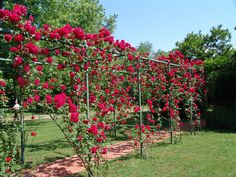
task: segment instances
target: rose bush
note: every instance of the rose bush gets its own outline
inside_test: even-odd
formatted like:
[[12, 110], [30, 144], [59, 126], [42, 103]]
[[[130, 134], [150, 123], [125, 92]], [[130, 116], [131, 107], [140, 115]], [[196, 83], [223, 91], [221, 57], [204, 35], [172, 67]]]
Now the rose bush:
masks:
[[[122, 127], [129, 138], [141, 143], [155, 135], [161, 127], [163, 117], [170, 121], [171, 131], [182, 122], [179, 116], [180, 104], [184, 105], [185, 112], [191, 121], [201, 119], [198, 105], [201, 101], [201, 92], [205, 85], [201, 61], [190, 61], [177, 51], [167, 57], [163, 56], [153, 60], [146, 59], [146, 54], [141, 53], [124, 40], [115, 40], [106, 28], [102, 28], [98, 33], [92, 34], [87, 33], [80, 27], [73, 28], [68, 24], [60, 28], [54, 28], [47, 24], [38, 30], [33, 24], [33, 18], [26, 18], [27, 9], [20, 5], [15, 5], [13, 10], [0, 10], [0, 18], [5, 27], [12, 30], [3, 37], [6, 42], [11, 44], [10, 56], [13, 60], [13, 66], [17, 75], [15, 79], [19, 87], [23, 109], [27, 109], [37, 106], [50, 116], [71, 144], [78, 156], [82, 161], [91, 177], [93, 166], [105, 160], [103, 155], [108, 151], [105, 146], [107, 141], [107, 136], [111, 129]], [[143, 110], [142, 104], [148, 106], [147, 114], [140, 120]], [[139, 98], [139, 90], [143, 92]], [[34, 131], [32, 136], [37, 135]], [[189, 72], [190, 67], [192, 76]]]

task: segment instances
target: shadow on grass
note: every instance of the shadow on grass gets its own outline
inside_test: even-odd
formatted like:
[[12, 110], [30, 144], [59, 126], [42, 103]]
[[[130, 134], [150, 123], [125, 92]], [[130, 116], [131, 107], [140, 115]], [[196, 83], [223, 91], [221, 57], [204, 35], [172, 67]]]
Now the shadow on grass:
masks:
[[67, 154], [59, 153], [57, 154], [63, 154], [63, 156], [59, 156], [49, 157], [45, 157], [44, 160], [45, 161], [48, 163], [53, 162], [60, 159], [63, 159], [68, 156]]
[[[23, 121], [26, 123], [26, 128], [29, 127], [44, 126], [48, 124], [53, 124], [53, 122], [49, 119], [45, 120], [47, 119], [43, 120], [27, 120]], [[16, 121], [15, 124], [19, 125], [22, 123], [20, 121]]]
[[116, 136], [112, 135], [108, 135], [108, 136], [111, 140], [112, 141], [125, 141], [129, 139], [124, 135], [118, 135]]
[[47, 143], [43, 144], [35, 144], [27, 145], [26, 147], [30, 149], [30, 152], [41, 151], [46, 150], [50, 151], [55, 150], [58, 148], [68, 148], [72, 146], [65, 140], [54, 140]]
[[202, 130], [204, 131], [202, 132], [208, 133], [209, 132], [222, 133], [236, 133], [236, 130], [233, 130], [221, 129], [207, 128], [206, 128]]
[[53, 122], [49, 119], [45, 120], [47, 119], [43, 120], [29, 120], [25, 121], [26, 123], [26, 127], [31, 126], [43, 126], [49, 124], [53, 124]]
[[165, 141], [159, 142], [149, 146], [149, 147], [153, 148], [151, 147], [165, 147], [171, 145], [171, 144], [168, 140], [170, 139], [168, 139]]

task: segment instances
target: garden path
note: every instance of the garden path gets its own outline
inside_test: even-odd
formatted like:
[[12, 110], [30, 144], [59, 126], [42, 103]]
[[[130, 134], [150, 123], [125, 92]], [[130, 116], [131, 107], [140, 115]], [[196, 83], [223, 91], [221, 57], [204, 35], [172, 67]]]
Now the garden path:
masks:
[[[24, 176], [29, 177], [66, 177], [70, 175], [84, 171], [85, 169], [82, 163], [76, 155], [74, 155], [74, 156], [54, 161], [54, 162], [49, 163], [38, 166], [36, 170], [32, 171], [33, 170], [29, 170], [24, 172]], [[107, 160], [112, 160], [128, 154], [134, 152], [134, 151], [139, 149], [139, 145], [135, 146], [133, 144], [131, 140], [126, 140], [128, 141], [121, 141], [107, 147], [108, 151], [106, 155], [103, 157]], [[158, 131], [160, 132], [149, 141], [144, 143], [145, 146], [149, 145], [154, 143], [161, 142], [170, 137], [170, 135], [168, 131]], [[190, 127], [189, 123], [185, 123], [181, 128], [182, 129], [180, 130], [189, 131]], [[205, 127], [207, 123], [203, 120], [201, 120], [201, 127]], [[180, 132], [174, 132], [175, 134], [177, 133], [178, 134]]]
[[[24, 176], [29, 177], [66, 177], [72, 174], [78, 173], [84, 171], [85, 169], [82, 163], [76, 155], [74, 155], [74, 156], [54, 161], [54, 162], [49, 163], [38, 166], [36, 170], [32, 171], [31, 170], [27, 171], [24, 172]], [[107, 160], [112, 160], [128, 154], [138, 149], [138, 146], [134, 146], [131, 140], [127, 141], [124, 141], [116, 143], [112, 145], [108, 146], [108, 151], [106, 155], [103, 156]], [[150, 141], [145, 143], [145, 145], [153, 143], [155, 143], [163, 141], [168, 138], [169, 138], [169, 133], [166, 131], [160, 131], [157, 136], [156, 136]]]

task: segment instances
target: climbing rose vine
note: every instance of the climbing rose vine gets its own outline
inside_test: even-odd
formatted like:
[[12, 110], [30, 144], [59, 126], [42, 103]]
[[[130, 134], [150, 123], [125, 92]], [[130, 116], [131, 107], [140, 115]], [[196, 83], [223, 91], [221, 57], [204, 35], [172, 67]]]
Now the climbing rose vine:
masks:
[[[181, 124], [180, 109], [184, 110], [186, 117], [190, 120], [193, 127], [199, 125], [200, 115], [199, 105], [202, 99], [205, 85], [202, 62], [198, 60], [190, 61], [177, 51], [172, 53], [168, 56], [162, 56], [152, 60], [148, 60], [146, 54], [141, 53], [124, 40], [115, 40], [107, 29], [103, 28], [97, 33], [93, 34], [87, 33], [80, 27], [72, 27], [68, 24], [57, 29], [45, 23], [40, 29], [33, 24], [33, 17], [26, 17], [27, 11], [26, 6], [16, 5], [12, 10], [0, 10], [0, 18], [5, 28], [12, 31], [3, 35], [2, 39], [10, 45], [10, 56], [13, 60], [13, 66], [17, 75], [15, 79], [21, 91], [22, 98], [21, 102], [25, 110], [36, 106], [42, 108], [58, 126], [72, 146], [91, 176], [93, 166], [105, 160], [105, 155], [109, 150], [105, 146], [108, 140], [107, 136], [111, 130], [121, 128], [128, 138], [133, 140], [134, 144], [141, 143], [157, 135], [162, 125], [163, 118], [169, 121], [172, 127], [177, 127]], [[141, 125], [139, 117], [144, 105], [147, 109]], [[139, 104], [138, 93], [139, 88], [142, 92], [142, 105]], [[32, 137], [37, 134], [33, 131]], [[191, 112], [190, 107], [194, 108]]]

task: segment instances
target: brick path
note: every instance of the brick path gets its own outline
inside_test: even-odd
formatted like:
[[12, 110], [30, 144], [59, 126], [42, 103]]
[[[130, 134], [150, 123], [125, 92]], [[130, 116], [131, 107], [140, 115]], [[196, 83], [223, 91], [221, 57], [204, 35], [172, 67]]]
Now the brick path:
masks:
[[[82, 163], [76, 155], [74, 156], [58, 160], [51, 163], [49, 163], [38, 166], [37, 170], [33, 171], [26, 171], [23, 176], [30, 177], [67, 177], [67, 176], [72, 174], [81, 172], [85, 170]], [[133, 146], [131, 141], [122, 141], [109, 146], [107, 154], [103, 156], [105, 159], [110, 160], [123, 156], [135, 151], [136, 149], [138, 149]], [[157, 136], [150, 142], [148, 143], [156, 143], [164, 140], [168, 138], [169, 138], [169, 133], [166, 131], [161, 131], [158, 136]]]

